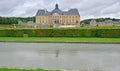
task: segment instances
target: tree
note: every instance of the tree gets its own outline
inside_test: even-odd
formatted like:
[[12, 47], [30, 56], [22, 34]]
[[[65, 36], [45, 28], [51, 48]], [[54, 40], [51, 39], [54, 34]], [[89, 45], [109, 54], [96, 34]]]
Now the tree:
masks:
[[0, 24], [18, 24], [18, 21], [26, 22], [31, 21], [35, 22], [35, 17], [0, 17]]

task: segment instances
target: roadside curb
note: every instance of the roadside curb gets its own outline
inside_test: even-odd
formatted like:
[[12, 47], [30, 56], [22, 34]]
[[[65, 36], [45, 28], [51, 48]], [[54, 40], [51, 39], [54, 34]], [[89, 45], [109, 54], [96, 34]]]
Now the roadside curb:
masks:
[[69, 43], [82, 44], [120, 44], [120, 42], [59, 42], [47, 41], [0, 41], [0, 42], [13, 43]]

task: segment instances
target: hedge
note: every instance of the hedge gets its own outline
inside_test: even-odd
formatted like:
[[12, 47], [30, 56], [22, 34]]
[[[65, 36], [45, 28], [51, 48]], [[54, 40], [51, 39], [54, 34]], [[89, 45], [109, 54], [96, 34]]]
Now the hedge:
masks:
[[103, 37], [107, 38], [105, 37], [116, 38], [120, 38], [120, 29], [3, 29], [5, 30], [0, 30], [0, 37], [23, 37], [24, 34], [27, 34], [29, 38], [30, 37]]

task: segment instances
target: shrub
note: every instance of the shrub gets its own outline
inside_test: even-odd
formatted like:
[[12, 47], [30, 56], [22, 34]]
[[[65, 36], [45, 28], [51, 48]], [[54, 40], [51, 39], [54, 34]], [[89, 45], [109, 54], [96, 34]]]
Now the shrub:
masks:
[[0, 37], [23, 37], [24, 34], [28, 34], [28, 37], [106, 37], [110, 38], [108, 37], [113, 38], [120, 38], [120, 29], [70, 29], [66, 28], [68, 29], [8, 29], [0, 30]]

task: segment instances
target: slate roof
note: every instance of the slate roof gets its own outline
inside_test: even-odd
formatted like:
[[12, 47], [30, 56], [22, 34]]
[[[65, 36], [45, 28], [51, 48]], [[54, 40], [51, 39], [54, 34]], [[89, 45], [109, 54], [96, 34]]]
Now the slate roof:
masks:
[[46, 16], [51, 15], [55, 13], [57, 13], [61, 15], [80, 15], [78, 11], [78, 9], [71, 9], [67, 11], [62, 11], [58, 8], [58, 4], [56, 4], [55, 9], [50, 12], [46, 11], [48, 10], [42, 9], [38, 10], [37, 14], [35, 15], [38, 16]]
[[46, 10], [42, 9], [38, 10], [38, 11], [36, 15], [37, 16], [41, 16], [50, 15], [51, 13]]
[[64, 13], [58, 8], [59, 9], [54, 9], [51, 13], [51, 15], [55, 13], [57, 13], [61, 15]]
[[114, 21], [116, 22], [112, 22], [115, 24], [120, 24], [120, 21]]

